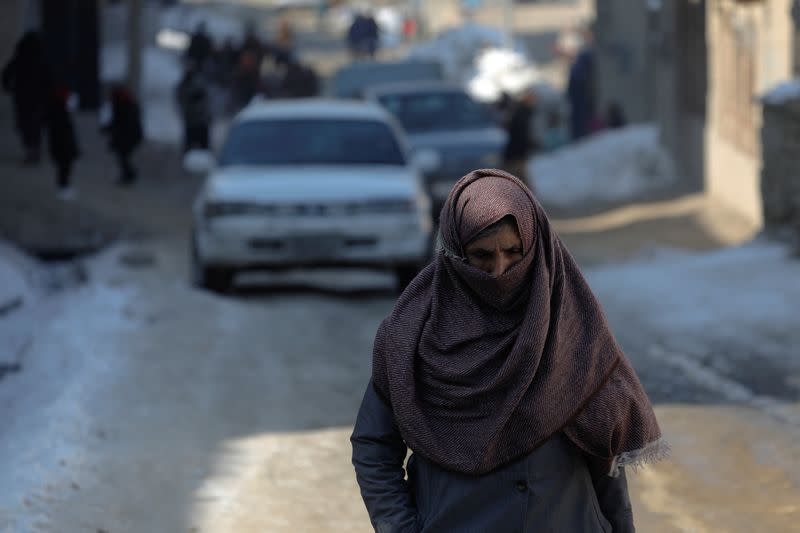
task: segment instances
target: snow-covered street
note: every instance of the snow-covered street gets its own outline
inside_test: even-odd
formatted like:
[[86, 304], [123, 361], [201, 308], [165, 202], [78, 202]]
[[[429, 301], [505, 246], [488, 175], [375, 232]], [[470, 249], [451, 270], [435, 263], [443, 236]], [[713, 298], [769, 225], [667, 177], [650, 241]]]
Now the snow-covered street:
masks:
[[[134, 188], [113, 186], [108, 171], [112, 164], [93, 116], [77, 119], [87, 157], [77, 165], [75, 209], [123, 227], [108, 248], [62, 262], [41, 262], [0, 240], [0, 533], [283, 532], [372, 532], [350, 460], [350, 433], [371, 372], [373, 335], [397, 298], [394, 276], [383, 272], [330, 270], [241, 275], [234, 290], [221, 294], [194, 288], [190, 282], [191, 204], [202, 178], [181, 171], [180, 128], [171, 97], [178, 60], [173, 52], [152, 47], [144, 55], [148, 144], [136, 155], [142, 176]], [[562, 239], [576, 258], [653, 403], [672, 455], [665, 461], [628, 473], [636, 526], [645, 533], [796, 531], [800, 522], [800, 259], [796, 250], [760, 235], [754, 225], [702, 194], [683, 194], [680, 181], [659, 150], [656, 129], [646, 124], [613, 130], [529, 160], [534, 186]], [[0, 160], [0, 170], [19, 182], [19, 191], [51, 192], [49, 171], [13, 166], [10, 156]], [[104, 49], [107, 79], [116, 78], [123, 51], [113, 42]], [[549, 33], [569, 6], [558, 4], [537, 21]], [[0, 152], [17, 153], [11, 134], [0, 136]], [[320, 48], [308, 57], [345, 52]]]
[[[352, 272], [252, 277], [232, 295], [218, 296], [190, 288], [182, 223], [158, 236], [118, 245], [84, 262], [89, 283], [59, 291], [45, 314], [36, 314], [35, 333], [24, 348], [21, 371], [6, 375], [0, 384], [0, 416], [4, 421], [0, 452], [0, 531], [369, 531], [349, 461], [349, 432], [369, 373], [373, 332], [394, 301], [393, 278], [379, 274]], [[797, 511], [800, 452], [795, 440], [800, 430], [797, 312], [800, 286], [785, 282], [800, 275], [800, 263], [782, 246], [759, 240], [738, 247], [697, 253], [657, 245], [672, 236], [621, 228], [609, 233], [587, 231], [593, 246], [583, 246], [579, 221], [558, 219], [575, 254], [587, 265], [586, 273], [655, 404], [674, 453], [669, 461], [630, 476], [638, 524], [643, 531], [751, 531], [766, 525], [772, 530], [791, 530]], [[634, 251], [615, 259], [616, 243], [626, 234]], [[607, 241], [605, 258], [596, 251]], [[175, 212], [175, 221], [189, 215]]]

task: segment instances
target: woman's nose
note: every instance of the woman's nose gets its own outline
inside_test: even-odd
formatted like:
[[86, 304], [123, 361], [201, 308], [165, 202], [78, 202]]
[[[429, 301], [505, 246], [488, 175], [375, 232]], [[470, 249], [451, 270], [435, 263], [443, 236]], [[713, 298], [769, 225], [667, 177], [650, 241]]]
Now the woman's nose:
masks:
[[492, 276], [496, 277], [505, 274], [507, 269], [511, 268], [513, 263], [513, 259], [504, 255], [505, 254], [500, 254], [497, 258], [492, 265]]

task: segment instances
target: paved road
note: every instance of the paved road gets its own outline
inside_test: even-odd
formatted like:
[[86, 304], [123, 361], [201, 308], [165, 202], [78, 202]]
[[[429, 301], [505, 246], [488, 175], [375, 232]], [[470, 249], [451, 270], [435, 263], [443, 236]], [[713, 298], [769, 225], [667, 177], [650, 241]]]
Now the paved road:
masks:
[[[142, 182], [134, 190], [117, 191], [109, 181], [104, 160], [81, 162], [80, 202], [134, 230], [128, 240], [88, 262], [91, 283], [52, 300], [25, 355], [23, 371], [0, 381], [0, 532], [159, 532], [370, 531], [355, 484], [347, 440], [370, 368], [371, 343], [376, 327], [394, 303], [393, 278], [361, 272], [251, 279], [232, 295], [218, 296], [189, 288], [187, 260], [188, 206], [198, 180], [179, 174], [175, 152], [160, 147], [141, 154]], [[599, 294], [620, 339], [639, 371], [673, 447], [672, 460], [630, 475], [638, 528], [645, 532], [794, 531], [800, 521], [800, 430], [791, 417], [781, 418], [763, 404], [731, 398], [730, 385], [759, 388], [759, 393], [795, 413], [798, 392], [770, 386], [778, 376], [796, 372], [780, 358], [766, 358], [727, 375], [663, 344], [612, 291]], [[560, 219], [556, 224], [592, 280], [597, 265], [611, 265], [662, 244], [703, 251], [744, 238], [749, 230], [725, 212], [698, 199], [685, 199], [584, 219]], [[100, 144], [86, 124], [82, 138], [89, 154]], [[46, 171], [26, 170], [25, 180], [49, 180]]]

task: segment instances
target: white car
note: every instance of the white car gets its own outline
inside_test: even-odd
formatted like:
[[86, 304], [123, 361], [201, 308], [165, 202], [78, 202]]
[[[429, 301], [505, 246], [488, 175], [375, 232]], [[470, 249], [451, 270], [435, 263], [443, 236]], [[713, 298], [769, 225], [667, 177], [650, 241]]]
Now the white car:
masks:
[[376, 104], [327, 99], [306, 99], [287, 101], [254, 101], [235, 118], [216, 162], [207, 168], [208, 176], [194, 203], [194, 229], [192, 239], [194, 284], [214, 290], [226, 290], [237, 272], [244, 270], [323, 266], [361, 266], [394, 269], [401, 287], [408, 283], [430, 256], [432, 227], [431, 202], [423, 187], [420, 167], [427, 165], [424, 155], [415, 163], [410, 162], [403, 131], [386, 111]]

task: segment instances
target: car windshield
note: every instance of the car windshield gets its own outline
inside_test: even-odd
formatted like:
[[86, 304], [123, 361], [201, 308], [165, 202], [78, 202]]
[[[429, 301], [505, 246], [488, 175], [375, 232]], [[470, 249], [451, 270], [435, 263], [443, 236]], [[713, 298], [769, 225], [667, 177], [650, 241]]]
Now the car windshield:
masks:
[[380, 103], [396, 116], [406, 131], [413, 133], [440, 130], [458, 130], [489, 127], [494, 126], [492, 119], [486, 108], [473, 100], [466, 93], [452, 92], [421, 92], [410, 94], [386, 94], [379, 97]]
[[233, 128], [223, 148], [219, 161], [221, 166], [244, 165], [295, 165], [316, 164], [369, 165], [367, 164], [405, 166], [405, 159], [392, 129], [380, 121], [343, 119], [265, 119], [244, 121]]
[[331, 82], [331, 96], [343, 98], [361, 98], [363, 90], [372, 85], [399, 82], [422, 81], [438, 81], [444, 78], [443, 70], [440, 64], [436, 62], [416, 61], [406, 61], [408, 62], [384, 63], [357, 63], [343, 68], [334, 75]]

